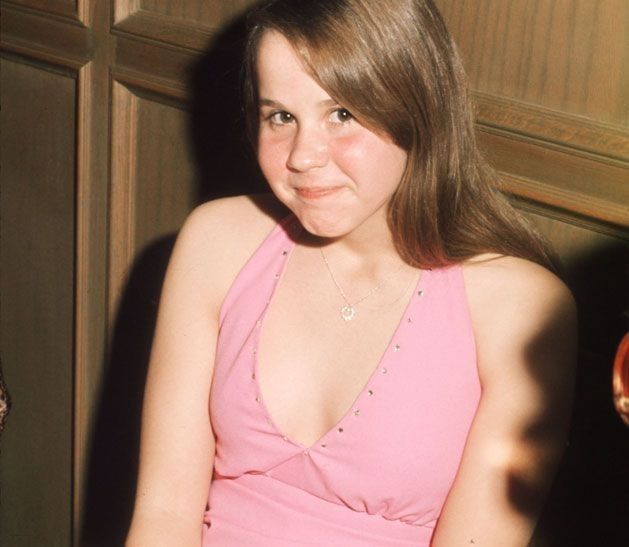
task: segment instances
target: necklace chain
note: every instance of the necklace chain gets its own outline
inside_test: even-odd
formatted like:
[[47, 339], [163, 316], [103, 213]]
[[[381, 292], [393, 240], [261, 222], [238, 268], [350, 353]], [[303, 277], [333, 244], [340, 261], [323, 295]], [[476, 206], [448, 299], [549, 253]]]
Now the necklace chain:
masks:
[[339, 292], [345, 303], [345, 305], [341, 307], [340, 312], [342, 319], [346, 321], [351, 321], [357, 314], [355, 306], [362, 302], [384, 286], [398, 271], [402, 268], [403, 264], [398, 267], [393, 273], [386, 277], [373, 287], [363, 296], [352, 303], [350, 301], [340, 284], [338, 282], [326, 257], [322, 248], [320, 247], [320, 253], [332, 280]]

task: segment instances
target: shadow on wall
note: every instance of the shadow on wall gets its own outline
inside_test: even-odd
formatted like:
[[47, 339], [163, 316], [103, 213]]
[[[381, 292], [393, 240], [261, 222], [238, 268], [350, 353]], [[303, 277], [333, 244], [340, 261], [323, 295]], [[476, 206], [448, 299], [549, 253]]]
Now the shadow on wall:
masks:
[[536, 547], [588, 547], [592, 546], [619, 547], [629, 545], [629, 528], [626, 524], [627, 493], [629, 489], [629, 430], [614, 410], [611, 384], [613, 361], [616, 347], [629, 327], [629, 242], [619, 240], [617, 244], [578, 259], [567, 272], [566, 279], [576, 298], [579, 311], [579, 356], [572, 424], [568, 446], [532, 545]]
[[175, 240], [174, 235], [159, 240], [144, 251], [135, 262], [123, 293], [114, 325], [110, 354], [106, 368], [101, 392], [88, 462], [88, 475], [80, 546], [122, 545], [131, 517], [136, 485], [142, 398], [156, 318], [160, 291], [165, 271]]
[[[596, 545], [619, 547], [629, 544], [623, 511], [627, 492], [626, 463], [629, 459], [629, 433], [613, 410], [610, 388], [613, 350], [627, 328], [626, 268], [629, 263], [629, 247], [624, 243], [617, 248], [603, 249], [598, 254], [582, 259], [569, 274], [568, 281], [578, 301], [580, 314], [581, 347], [573, 422], [569, 445], [532, 545], [539, 547], [589, 547]], [[162, 281], [176, 235], [172, 235], [154, 242], [141, 253], [133, 266], [121, 299], [113, 330], [88, 461], [87, 487], [80, 546], [122, 546], [130, 522], [137, 476], [141, 404]], [[198, 170], [198, 203], [217, 197], [262, 191], [265, 187], [245, 138], [244, 123], [238, 90], [245, 32], [244, 18], [239, 18], [217, 36], [205, 54], [191, 67], [190, 80], [192, 98], [189, 130]]]
[[[96, 418], [91, 447], [87, 462], [88, 472], [80, 546], [110, 546], [122, 545], [130, 523], [136, 487], [142, 398], [162, 282], [176, 236], [172, 234], [154, 242], [141, 252], [133, 266], [121, 298], [114, 326]], [[190, 67], [189, 82], [191, 97], [189, 124], [188, 128], [197, 168], [197, 203], [224, 196], [262, 192], [266, 188], [246, 139], [239, 90], [245, 32], [244, 16], [234, 21], [214, 38], [207, 51]]]
[[234, 21], [217, 36], [208, 52], [199, 58], [191, 70], [189, 85], [192, 98], [189, 126], [196, 164], [200, 179], [199, 190], [199, 203], [218, 197], [268, 191], [264, 178], [258, 168], [252, 148], [246, 136], [246, 130], [241, 98], [241, 82], [246, 30], [245, 15]]

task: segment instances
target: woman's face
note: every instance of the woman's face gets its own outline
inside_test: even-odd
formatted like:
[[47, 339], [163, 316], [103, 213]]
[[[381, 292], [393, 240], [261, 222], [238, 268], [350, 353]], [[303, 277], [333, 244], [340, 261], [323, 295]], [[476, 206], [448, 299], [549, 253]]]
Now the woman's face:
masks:
[[406, 165], [407, 154], [386, 135], [373, 132], [360, 124], [307, 74], [289, 42], [278, 32], [267, 30], [260, 40], [257, 59], [257, 69], [260, 102], [259, 107], [258, 161], [271, 189], [280, 200], [290, 208], [309, 232], [322, 237], [339, 237], [349, 234], [365, 223], [386, 223], [386, 207], [402, 176]]

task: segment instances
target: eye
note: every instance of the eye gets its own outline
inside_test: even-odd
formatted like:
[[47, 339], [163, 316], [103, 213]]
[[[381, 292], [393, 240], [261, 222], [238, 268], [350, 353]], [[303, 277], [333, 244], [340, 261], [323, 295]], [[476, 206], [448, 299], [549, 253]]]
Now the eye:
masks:
[[270, 114], [267, 119], [269, 120], [271, 124], [276, 125], [284, 125], [292, 123], [295, 119], [293, 115], [285, 111], [275, 111]]
[[337, 108], [331, 113], [330, 120], [331, 122], [339, 124], [343, 124], [348, 122], [353, 119], [352, 115], [347, 109], [343, 108]]

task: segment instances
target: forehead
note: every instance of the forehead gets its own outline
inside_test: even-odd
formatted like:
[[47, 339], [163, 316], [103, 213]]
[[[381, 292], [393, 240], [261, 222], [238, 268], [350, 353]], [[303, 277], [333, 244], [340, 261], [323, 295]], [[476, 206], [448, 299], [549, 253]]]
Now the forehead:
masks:
[[256, 64], [257, 77], [260, 96], [264, 98], [274, 98], [279, 94], [295, 93], [328, 97], [328, 95], [307, 72], [301, 59], [290, 42], [280, 32], [269, 30], [262, 35], [257, 49]]

